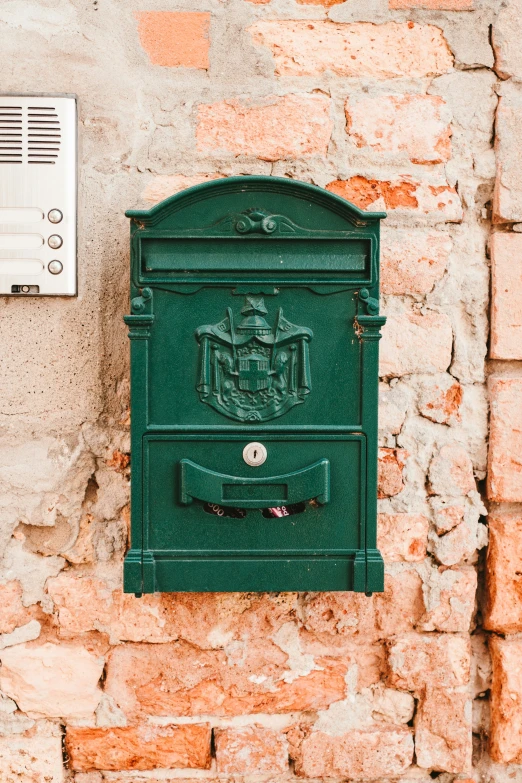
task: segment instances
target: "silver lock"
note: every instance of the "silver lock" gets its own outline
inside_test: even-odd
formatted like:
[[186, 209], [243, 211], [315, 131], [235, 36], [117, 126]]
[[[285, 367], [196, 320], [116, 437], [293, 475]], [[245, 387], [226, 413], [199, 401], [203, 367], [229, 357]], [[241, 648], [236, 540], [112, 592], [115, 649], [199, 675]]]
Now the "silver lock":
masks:
[[267, 460], [267, 451], [264, 445], [258, 442], [251, 442], [244, 447], [243, 454], [243, 458], [247, 465], [255, 467], [262, 465]]

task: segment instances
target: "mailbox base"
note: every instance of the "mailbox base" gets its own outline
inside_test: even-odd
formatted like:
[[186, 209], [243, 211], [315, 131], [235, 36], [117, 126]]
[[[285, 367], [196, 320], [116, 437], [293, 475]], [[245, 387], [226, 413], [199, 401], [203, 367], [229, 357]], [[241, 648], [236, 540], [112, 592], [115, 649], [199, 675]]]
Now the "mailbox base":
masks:
[[218, 556], [192, 558], [174, 558], [148, 552], [129, 551], [124, 564], [124, 592], [144, 593], [163, 592], [264, 592], [329, 591], [382, 592], [384, 588], [384, 564], [379, 550], [359, 550], [354, 555], [310, 557], [247, 557], [222, 558]]

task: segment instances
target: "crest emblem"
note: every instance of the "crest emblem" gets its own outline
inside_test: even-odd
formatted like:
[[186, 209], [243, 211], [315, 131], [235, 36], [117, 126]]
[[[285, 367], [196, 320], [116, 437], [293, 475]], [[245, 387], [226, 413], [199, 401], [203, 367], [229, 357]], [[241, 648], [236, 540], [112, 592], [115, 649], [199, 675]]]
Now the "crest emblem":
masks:
[[210, 405], [224, 415], [239, 421], [266, 421], [282, 415], [295, 405], [303, 403], [311, 388], [309, 357], [309, 344], [313, 336], [311, 329], [294, 325], [284, 318], [282, 308], [278, 308], [272, 326], [265, 318], [268, 314], [263, 297], [248, 295], [241, 311], [242, 319], [236, 324], [232, 308], [227, 308], [227, 316], [218, 324], [201, 326], [196, 331], [196, 338], [200, 346], [200, 367], [197, 388], [201, 401]]

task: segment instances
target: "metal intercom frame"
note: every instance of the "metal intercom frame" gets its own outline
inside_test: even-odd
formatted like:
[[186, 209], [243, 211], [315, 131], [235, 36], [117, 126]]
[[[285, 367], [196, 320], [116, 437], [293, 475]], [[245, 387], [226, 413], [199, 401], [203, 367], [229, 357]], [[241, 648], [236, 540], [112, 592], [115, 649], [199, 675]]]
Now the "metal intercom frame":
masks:
[[75, 296], [77, 291], [77, 100], [74, 94], [2, 94], [0, 98], [0, 295], [31, 296]]

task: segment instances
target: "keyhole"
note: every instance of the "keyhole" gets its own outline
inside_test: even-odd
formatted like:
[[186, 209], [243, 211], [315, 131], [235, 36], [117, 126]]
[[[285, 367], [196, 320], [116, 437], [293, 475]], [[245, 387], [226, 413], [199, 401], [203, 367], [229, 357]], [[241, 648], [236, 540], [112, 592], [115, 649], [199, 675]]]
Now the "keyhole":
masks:
[[261, 465], [266, 461], [267, 455], [266, 449], [263, 444], [256, 442], [251, 442], [244, 447], [243, 454], [243, 458], [246, 463], [254, 467], [257, 467]]

